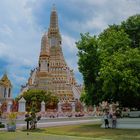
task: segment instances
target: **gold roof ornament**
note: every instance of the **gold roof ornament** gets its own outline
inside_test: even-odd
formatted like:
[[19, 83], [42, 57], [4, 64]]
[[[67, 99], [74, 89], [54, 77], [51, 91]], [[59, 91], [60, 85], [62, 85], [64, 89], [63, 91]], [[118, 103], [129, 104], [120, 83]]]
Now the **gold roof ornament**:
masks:
[[8, 86], [12, 87], [12, 85], [6, 73], [5, 73], [0, 81], [0, 84], [3, 84], [4, 86]]

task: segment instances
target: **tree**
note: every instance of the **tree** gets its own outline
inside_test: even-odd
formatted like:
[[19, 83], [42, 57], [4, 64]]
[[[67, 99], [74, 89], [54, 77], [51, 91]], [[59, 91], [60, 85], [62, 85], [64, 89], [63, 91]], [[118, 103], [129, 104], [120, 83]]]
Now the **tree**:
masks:
[[[101, 33], [100, 33], [98, 37], [93, 36], [93, 37], [88, 34], [81, 35], [81, 39], [77, 44], [79, 60], [78, 63], [80, 72], [84, 75], [83, 76], [85, 87], [85, 94], [81, 98], [87, 104], [97, 104], [104, 100], [109, 101], [119, 101], [122, 106], [133, 107], [140, 108], [140, 102], [139, 104], [140, 96], [140, 54], [139, 45], [134, 46], [131, 42], [138, 42], [135, 44], [139, 44], [139, 26], [140, 28], [139, 19], [139, 15], [131, 17], [120, 25], [111, 25]], [[133, 38], [133, 34], [135, 34], [135, 38]], [[128, 32], [131, 30], [134, 32]], [[132, 28], [135, 26], [137, 28]]]
[[106, 65], [100, 69], [100, 80], [102, 80], [103, 81], [102, 86], [102, 90], [104, 94], [103, 93], [102, 100], [104, 100], [119, 101], [122, 106], [137, 107], [139, 108], [140, 106], [139, 100], [140, 100], [140, 57], [140, 51], [137, 49], [133, 49], [129, 48], [127, 51], [123, 52], [119, 51], [113, 54], [111, 60], [106, 62]]
[[52, 93], [49, 92], [47, 95], [46, 106], [47, 108], [52, 109], [56, 109], [57, 107], [57, 105], [59, 101], [57, 96], [52, 94]]
[[98, 42], [96, 36], [92, 37], [87, 33], [85, 35], [81, 34], [81, 40], [79, 40], [76, 44], [76, 45], [78, 49], [78, 53], [79, 59], [78, 63], [79, 67], [79, 71], [83, 74], [84, 83], [85, 87], [85, 92], [89, 94], [86, 94], [86, 97], [88, 100], [87, 104], [92, 105], [90, 104], [95, 104], [97, 103], [95, 99], [97, 98], [97, 94], [92, 94], [95, 93], [96, 93], [99, 85], [96, 80], [97, 75], [98, 77], [99, 66], [100, 64], [98, 58]]
[[37, 124], [36, 126], [37, 122], [41, 119], [41, 116], [36, 116], [35, 110], [32, 110], [30, 115], [29, 113], [25, 114], [25, 120], [27, 123], [27, 131], [29, 129], [29, 125], [29, 123], [31, 127], [30, 128], [31, 129], [36, 129]]
[[46, 93], [46, 91], [40, 90], [27, 90], [29, 91], [25, 92], [20, 96], [15, 100], [17, 100], [21, 99], [23, 96], [26, 101], [26, 104], [27, 108], [26, 106], [27, 111], [30, 111], [28, 112], [32, 111], [33, 107], [35, 110], [35, 112], [39, 112], [41, 108], [41, 103], [43, 100], [46, 104], [47, 107], [50, 103], [54, 103], [52, 104], [55, 105], [56, 108], [58, 101], [58, 97], [54, 95], [50, 92]]
[[[140, 79], [139, 75], [140, 69], [140, 60], [139, 58], [140, 52], [138, 49], [134, 49], [137, 47], [132, 46], [132, 39], [125, 29], [118, 25], [112, 25], [114, 26], [110, 26], [100, 34], [98, 40], [99, 38], [100, 61], [101, 65], [99, 73], [100, 73], [99, 80], [101, 84], [102, 82], [102, 94], [101, 96], [102, 100], [115, 101], [119, 101], [122, 106], [124, 106], [135, 107], [140, 108], [140, 104], [137, 99], [140, 99]], [[131, 24], [128, 22], [131, 18], [131, 22], [134, 17], [130, 17], [126, 22], [121, 22], [124, 24], [122, 25]], [[138, 25], [139, 19], [134, 22], [133, 20], [133, 25]], [[134, 30], [135, 34], [139, 35], [138, 34], [138, 30]], [[131, 25], [129, 30], [133, 30]], [[133, 99], [133, 102], [129, 102], [132, 101]]]
[[103, 59], [106, 59], [110, 58], [113, 53], [118, 51], [119, 50], [125, 51], [130, 46], [131, 40], [130, 40], [128, 35], [127, 35], [123, 29], [118, 29], [120, 30], [115, 29], [114, 26], [109, 26], [109, 28], [108, 28], [102, 32], [99, 36], [98, 41], [99, 39], [98, 43], [99, 42], [98, 44], [100, 56], [100, 59], [102, 59], [101, 61], [103, 61]]
[[124, 31], [128, 34], [130, 39], [131, 39], [131, 47], [134, 48], [140, 48], [140, 14], [139, 14], [132, 16], [127, 19], [127, 20], [122, 22], [121, 24], [121, 28], [125, 30]]

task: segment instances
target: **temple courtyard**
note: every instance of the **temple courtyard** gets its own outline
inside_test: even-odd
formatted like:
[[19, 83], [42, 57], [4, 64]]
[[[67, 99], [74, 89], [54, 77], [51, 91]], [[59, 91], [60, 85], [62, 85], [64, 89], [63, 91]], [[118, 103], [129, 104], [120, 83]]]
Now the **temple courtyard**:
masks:
[[133, 129], [104, 129], [100, 127], [101, 125], [100, 121], [96, 121], [96, 122], [81, 124], [72, 125], [60, 126], [56, 126], [44, 128], [39, 128], [35, 130], [30, 130], [28, 131], [19, 129], [14, 132], [9, 132], [1, 131], [0, 134], [0, 140], [32, 140], [30, 139], [39, 140], [80, 140], [139, 140], [140, 138], [140, 130], [136, 129], [135, 130]]

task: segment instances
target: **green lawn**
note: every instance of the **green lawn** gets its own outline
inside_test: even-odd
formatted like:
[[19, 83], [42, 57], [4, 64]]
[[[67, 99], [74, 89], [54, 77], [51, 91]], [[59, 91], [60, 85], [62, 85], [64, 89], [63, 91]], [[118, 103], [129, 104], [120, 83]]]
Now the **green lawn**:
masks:
[[51, 127], [46, 129], [47, 131], [47, 133], [52, 134], [66, 135], [77, 136], [85, 137], [98, 138], [108, 139], [117, 140], [140, 140], [140, 130], [135, 130], [119, 129], [110, 129], [112, 128], [108, 129], [100, 128], [100, 124], [89, 124], [85, 125], [79, 125], [67, 126], [55, 127]]
[[140, 130], [136, 130], [110, 129], [106, 129], [100, 128], [100, 125], [98, 124], [84, 124], [82, 125], [75, 125], [56, 127], [51, 127], [43, 129], [36, 129], [38, 130], [28, 132], [29, 134], [28, 136], [26, 131], [17, 130], [16, 132], [0, 132], [0, 140], [140, 140]]
[[78, 137], [80, 138], [73, 136], [68, 136], [56, 135], [52, 135], [43, 133], [33, 132], [29, 132], [29, 135], [27, 135], [27, 132], [3, 132], [1, 133], [0, 131], [0, 140], [92, 140], [92, 138], [87, 138], [83, 137], [85, 138]]

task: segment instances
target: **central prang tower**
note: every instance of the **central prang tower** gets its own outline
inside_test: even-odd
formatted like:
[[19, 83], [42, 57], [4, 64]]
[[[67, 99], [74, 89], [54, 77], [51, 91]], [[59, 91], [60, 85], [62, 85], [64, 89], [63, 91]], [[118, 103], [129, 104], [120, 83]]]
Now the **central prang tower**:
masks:
[[27, 85], [22, 88], [22, 93], [27, 90], [30, 89], [39, 89], [54, 93], [55, 94], [59, 97], [59, 101], [62, 102], [66, 102], [66, 101], [70, 102], [74, 102], [75, 100], [80, 98], [81, 88], [82, 87], [78, 86], [75, 80], [73, 70], [70, 70], [65, 61], [62, 50], [62, 41], [61, 36], [59, 30], [58, 21], [58, 17], [57, 12], [55, 6], [53, 6], [50, 17], [50, 25], [48, 29], [48, 32], [45, 32], [41, 40], [41, 49], [39, 59], [38, 66], [36, 69], [32, 70]]
[[48, 30], [48, 36], [50, 43], [50, 47], [57, 47], [61, 45], [61, 36], [59, 32], [58, 21], [58, 15], [57, 14], [56, 9], [57, 8], [53, 7], [50, 18], [50, 26]]

